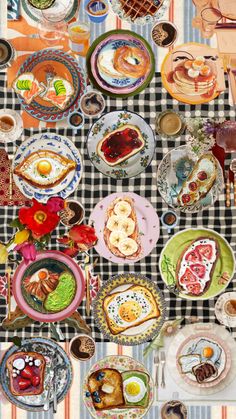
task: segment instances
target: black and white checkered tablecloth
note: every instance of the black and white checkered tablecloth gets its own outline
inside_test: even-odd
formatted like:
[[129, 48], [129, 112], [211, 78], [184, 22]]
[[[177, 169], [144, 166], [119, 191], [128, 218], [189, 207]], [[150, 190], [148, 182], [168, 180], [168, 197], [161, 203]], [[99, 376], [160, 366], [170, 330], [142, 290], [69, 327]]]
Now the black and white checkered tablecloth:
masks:
[[[106, 177], [97, 171], [91, 163], [88, 157], [86, 145], [86, 137], [92, 122], [87, 119], [84, 128], [75, 136], [70, 129], [47, 130], [67, 136], [73, 140], [80, 151], [83, 158], [84, 171], [82, 180], [74, 196], [80, 200], [85, 207], [87, 221], [93, 208], [101, 199], [114, 192], [134, 192], [150, 200], [160, 217], [163, 211], [167, 210], [167, 206], [162, 200], [157, 189], [156, 174], [157, 168], [165, 153], [169, 150], [183, 144], [183, 138], [173, 141], [162, 140], [156, 137], [156, 151], [151, 164], [139, 177], [118, 181]], [[172, 108], [186, 116], [218, 117], [235, 118], [235, 111], [228, 105], [228, 90], [212, 103], [194, 106], [183, 104], [173, 100], [162, 86], [160, 74], [158, 72], [150, 85], [145, 91], [133, 98], [125, 99], [116, 99], [106, 98], [107, 112], [125, 108], [141, 115], [154, 128], [156, 114], [168, 108]], [[214, 309], [215, 299], [204, 301], [189, 301], [178, 298], [166, 289], [159, 273], [158, 264], [160, 253], [169, 236], [166, 230], [161, 229], [161, 234], [156, 247], [148, 257], [134, 264], [124, 265], [117, 265], [100, 258], [95, 270], [104, 281], [113, 275], [125, 272], [132, 272], [141, 273], [156, 282], [163, 292], [167, 305], [167, 314], [169, 318], [196, 316], [203, 322], [215, 322]], [[192, 227], [204, 227], [213, 229], [222, 234], [235, 250], [236, 234], [236, 212], [234, 208], [226, 209], [225, 204], [225, 197], [223, 193], [214, 206], [208, 210], [193, 215], [181, 214], [180, 223], [174, 232]], [[11, 236], [12, 228], [8, 227], [9, 222], [17, 215], [17, 207], [0, 207], [0, 241], [6, 242]], [[20, 111], [19, 103], [13, 92], [8, 92], [5, 83], [5, 75], [0, 73], [0, 107], [7, 107]], [[26, 337], [37, 335], [39, 323], [34, 323], [29, 327], [16, 332], [7, 332], [0, 328], [0, 341], [8, 341], [10, 337], [16, 335]], [[91, 326], [93, 335], [97, 341], [103, 341], [103, 337], [95, 326], [93, 316], [86, 317], [85, 299], [78, 310], [86, 320], [87, 324]], [[61, 322], [60, 327], [66, 338], [70, 339], [76, 334], [75, 330]], [[60, 225], [52, 238], [50, 249], [58, 249], [55, 238], [64, 232], [64, 227]], [[1, 321], [5, 317], [6, 311], [5, 299], [0, 299], [0, 311]], [[19, 142], [6, 145], [8, 154], [13, 155]], [[26, 129], [22, 140], [37, 132], [32, 129]], [[50, 336], [47, 326], [39, 335]], [[235, 279], [228, 286], [227, 290], [232, 290]], [[4, 275], [4, 269], [2, 265], [0, 275]]]

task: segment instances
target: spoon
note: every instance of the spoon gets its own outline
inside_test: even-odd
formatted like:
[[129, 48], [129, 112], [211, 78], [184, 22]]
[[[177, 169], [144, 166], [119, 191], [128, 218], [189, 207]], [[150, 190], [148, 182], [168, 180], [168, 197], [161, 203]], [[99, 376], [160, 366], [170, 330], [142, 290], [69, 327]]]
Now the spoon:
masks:
[[231, 161], [230, 168], [234, 175], [234, 204], [236, 207], [236, 159], [234, 159]]

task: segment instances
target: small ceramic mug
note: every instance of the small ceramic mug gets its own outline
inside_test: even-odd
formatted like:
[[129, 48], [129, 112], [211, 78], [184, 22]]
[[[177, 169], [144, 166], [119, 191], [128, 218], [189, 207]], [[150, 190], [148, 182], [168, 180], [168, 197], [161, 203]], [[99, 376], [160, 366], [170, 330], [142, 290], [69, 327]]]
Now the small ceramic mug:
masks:
[[82, 128], [84, 124], [84, 115], [80, 112], [76, 110], [71, 114], [68, 116], [67, 120], [69, 127], [76, 131]]
[[105, 0], [86, 0], [85, 3], [85, 9], [88, 16], [91, 21], [95, 23], [100, 23], [104, 21], [108, 15], [109, 10], [109, 6]]
[[86, 117], [91, 118], [100, 116], [103, 112], [105, 108], [105, 101], [103, 96], [100, 92], [89, 87], [88, 87], [86, 92], [84, 93], [80, 99], [80, 108], [83, 113]]
[[0, 38], [0, 71], [1, 71], [11, 66], [11, 64], [15, 57], [15, 51], [13, 47], [9, 41], [3, 38]]

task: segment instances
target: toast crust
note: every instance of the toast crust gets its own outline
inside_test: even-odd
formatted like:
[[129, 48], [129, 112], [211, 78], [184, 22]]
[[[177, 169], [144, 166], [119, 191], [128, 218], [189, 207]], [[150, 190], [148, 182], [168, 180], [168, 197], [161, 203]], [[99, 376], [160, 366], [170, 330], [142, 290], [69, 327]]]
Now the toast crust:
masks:
[[[136, 126], [131, 124], [127, 124], [107, 134], [97, 143], [96, 152], [99, 157], [108, 165], [112, 167], [116, 166], [127, 160], [133, 156], [138, 153], [144, 148], [145, 144], [145, 142], [143, 138], [140, 129]], [[103, 144], [105, 140], [115, 132], [119, 132], [124, 130], [128, 128], [135, 130], [138, 134], [138, 138], [142, 143], [140, 147], [133, 150], [128, 154], [117, 161], [113, 163], [107, 161], [101, 149]]]
[[[197, 293], [197, 297], [202, 295], [206, 293], [210, 286], [212, 280], [212, 276], [215, 268], [215, 266], [219, 257], [220, 252], [219, 250], [219, 246], [217, 241], [211, 237], [203, 236], [205, 237], [199, 237], [198, 239], [194, 240], [184, 249], [179, 258], [176, 267], [176, 285], [178, 290], [182, 293], [186, 293], [184, 288], [181, 285], [178, 280], [181, 263], [183, 259], [184, 254], [186, 254], [187, 250], [196, 242], [202, 240], [208, 239], [213, 241], [215, 242], [216, 250], [216, 258], [212, 266], [210, 273], [210, 279], [209, 281], [205, 283], [205, 286], [202, 292], [198, 294]], [[196, 294], [194, 294], [188, 291], [187, 295], [192, 296], [196, 296]]]
[[[9, 374], [9, 378], [10, 382], [9, 387], [11, 393], [15, 396], [19, 396], [24, 395], [24, 396], [37, 395], [41, 394], [44, 390], [44, 377], [46, 362], [44, 356], [38, 353], [34, 352], [16, 352], [7, 359], [6, 364]], [[27, 389], [26, 389], [21, 392], [17, 392], [14, 387], [13, 368], [13, 364], [14, 360], [22, 356], [24, 358], [26, 355], [30, 357], [36, 358], [40, 360], [41, 362], [40, 366], [38, 367], [40, 374], [40, 378], [41, 378], [39, 386], [27, 391]]]
[[45, 158], [45, 159], [50, 156], [50, 157], [54, 158], [60, 156], [56, 153], [50, 150], [40, 150], [42, 151], [37, 151], [30, 154], [30, 156], [26, 157], [22, 162], [17, 165], [13, 171], [13, 173], [20, 177], [30, 184], [36, 187], [43, 189], [49, 188], [57, 185], [68, 175], [70, 171], [74, 170], [76, 167], [76, 162], [75, 162], [64, 157], [61, 160], [61, 164], [65, 167], [64, 171], [60, 177], [60, 178], [56, 180], [45, 185], [36, 182], [24, 174], [24, 166], [28, 167], [34, 159], [34, 155], [40, 158]]
[[[14, 80], [12, 83], [12, 87], [15, 92], [16, 93], [21, 96], [24, 101], [29, 105], [34, 99], [42, 93], [44, 92], [45, 88], [43, 85], [38, 82], [33, 73], [29, 72], [24, 72], [26, 73], [23, 73], [15, 79]], [[37, 92], [28, 99], [24, 97], [21, 93], [21, 92], [16, 86], [16, 84], [18, 80], [23, 74], [26, 75], [33, 76], [33, 80], [37, 85], [39, 89]]]
[[151, 292], [144, 287], [143, 287], [139, 285], [132, 285], [132, 286], [128, 288], [125, 292], [129, 290], [141, 289], [141, 291], [150, 297], [153, 308], [153, 313], [147, 316], [147, 317], [136, 323], [126, 327], [121, 327], [119, 328], [114, 326], [112, 321], [109, 317], [107, 310], [108, 305], [116, 296], [121, 295], [124, 291], [114, 293], [106, 297], [103, 302], [103, 308], [105, 315], [106, 322], [109, 328], [109, 329], [113, 335], [117, 335], [133, 327], [139, 326], [139, 325], [144, 323], [149, 320], [154, 319], [158, 319], [159, 318], [161, 313], [160, 312], [158, 305]]
[[[106, 213], [105, 224], [103, 234], [104, 240], [106, 245], [111, 252], [112, 253], [116, 256], [120, 258], [131, 260], [133, 260], [137, 259], [140, 255], [142, 251], [142, 250], [139, 231], [137, 219], [136, 212], [134, 208], [134, 201], [132, 198], [126, 197], [122, 197], [124, 198], [117, 198], [111, 203], [107, 209]], [[136, 252], [133, 254], [129, 256], [125, 256], [124, 254], [120, 252], [118, 248], [111, 244], [110, 240], [109, 240], [111, 232], [107, 227], [107, 223], [109, 218], [113, 215], [115, 215], [114, 210], [115, 205], [120, 201], [124, 201], [128, 202], [131, 206], [132, 210], [130, 215], [128, 216], [134, 221], [135, 225], [135, 229], [133, 233], [129, 236], [128, 237], [134, 240], [138, 244], [138, 248]]]
[[[113, 409], [117, 408], [124, 407], [125, 403], [123, 392], [123, 382], [121, 373], [118, 370], [110, 368], [106, 368], [95, 371], [91, 374], [88, 379], [88, 388], [91, 395], [95, 391], [99, 390], [105, 383], [112, 385], [114, 388], [114, 394], [108, 395], [110, 394], [105, 393], [101, 390], [100, 395], [101, 403], [93, 403], [95, 410], [101, 411], [107, 409]], [[105, 373], [105, 378], [99, 382], [95, 377], [101, 372]]]

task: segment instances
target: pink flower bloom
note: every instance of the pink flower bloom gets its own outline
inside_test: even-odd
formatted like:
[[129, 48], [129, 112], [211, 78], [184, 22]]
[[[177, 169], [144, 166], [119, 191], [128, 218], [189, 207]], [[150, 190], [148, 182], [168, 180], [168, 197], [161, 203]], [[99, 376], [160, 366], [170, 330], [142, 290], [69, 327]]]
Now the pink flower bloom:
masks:
[[64, 202], [63, 198], [59, 197], [51, 197], [47, 202], [47, 207], [50, 212], [55, 213], [56, 213], [64, 209]]
[[30, 261], [34, 261], [36, 257], [36, 254], [37, 252], [34, 244], [26, 242], [20, 245], [18, 245], [14, 248], [23, 256], [25, 262], [27, 263]]

